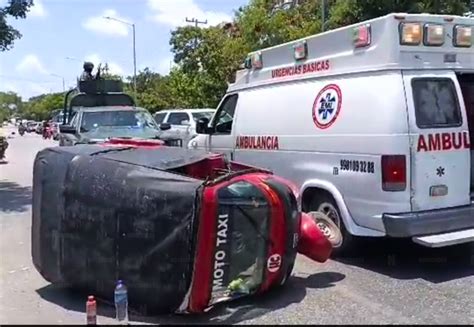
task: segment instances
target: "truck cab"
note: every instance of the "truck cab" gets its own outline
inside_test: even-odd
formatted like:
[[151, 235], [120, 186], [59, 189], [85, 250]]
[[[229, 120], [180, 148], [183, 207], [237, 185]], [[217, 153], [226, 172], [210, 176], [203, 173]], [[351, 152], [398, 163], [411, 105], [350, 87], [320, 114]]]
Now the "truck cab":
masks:
[[62, 123], [59, 127], [60, 133], [58, 137], [60, 146], [70, 146], [78, 144], [99, 143], [111, 138], [144, 139], [158, 139], [160, 131], [150, 112], [144, 108], [137, 107], [133, 98], [124, 92], [121, 82], [112, 80], [100, 80], [79, 81], [77, 90], [72, 90], [66, 95], [64, 110], [62, 116]]

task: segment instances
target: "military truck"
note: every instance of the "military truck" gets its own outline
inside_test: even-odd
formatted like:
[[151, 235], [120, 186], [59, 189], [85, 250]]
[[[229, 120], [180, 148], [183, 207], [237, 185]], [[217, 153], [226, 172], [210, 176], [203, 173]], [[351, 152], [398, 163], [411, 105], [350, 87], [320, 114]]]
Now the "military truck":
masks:
[[[159, 138], [161, 130], [147, 109], [137, 106], [133, 97], [123, 91], [122, 81], [101, 79], [78, 80], [78, 87], [66, 93], [64, 102], [64, 106], [60, 128], [59, 141], [59, 146], [68, 146], [80, 144], [102, 143], [112, 138], [149, 140]], [[173, 145], [172, 141], [167, 144]]]

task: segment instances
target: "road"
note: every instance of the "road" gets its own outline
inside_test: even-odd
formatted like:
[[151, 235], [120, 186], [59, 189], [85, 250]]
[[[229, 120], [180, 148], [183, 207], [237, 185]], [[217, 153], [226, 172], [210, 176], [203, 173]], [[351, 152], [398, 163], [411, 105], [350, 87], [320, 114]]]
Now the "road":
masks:
[[[324, 264], [316, 264], [303, 257], [298, 257], [293, 276], [286, 286], [263, 296], [247, 299], [218, 307], [206, 314], [198, 317], [169, 316], [147, 317], [131, 314], [132, 323], [141, 323], [272, 324], [468, 324], [474, 324], [474, 251], [472, 244], [435, 250], [423, 248], [408, 241], [367, 240], [362, 243], [356, 257], [328, 261]], [[46, 141], [36, 135], [17, 136], [9, 140], [10, 144], [7, 154], [8, 163], [0, 166], [0, 324], [85, 324], [85, 296], [51, 285], [41, 277], [32, 264], [30, 242], [32, 165], [36, 153], [42, 148], [55, 145], [54, 141]], [[98, 324], [113, 324], [113, 308], [104, 303], [99, 303]]]

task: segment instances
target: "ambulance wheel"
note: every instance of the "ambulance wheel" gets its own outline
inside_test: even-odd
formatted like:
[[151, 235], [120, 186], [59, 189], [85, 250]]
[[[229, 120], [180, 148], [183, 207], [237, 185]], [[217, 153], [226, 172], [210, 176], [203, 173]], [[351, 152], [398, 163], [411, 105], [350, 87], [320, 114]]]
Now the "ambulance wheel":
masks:
[[339, 209], [334, 199], [329, 195], [319, 193], [321, 194], [317, 194], [311, 203], [311, 209], [322, 213], [329, 217], [335, 224], [340, 230], [342, 236], [342, 240], [338, 247], [333, 248], [332, 257], [340, 257], [348, 255], [352, 253], [355, 247], [355, 238], [347, 230], [341, 217]]

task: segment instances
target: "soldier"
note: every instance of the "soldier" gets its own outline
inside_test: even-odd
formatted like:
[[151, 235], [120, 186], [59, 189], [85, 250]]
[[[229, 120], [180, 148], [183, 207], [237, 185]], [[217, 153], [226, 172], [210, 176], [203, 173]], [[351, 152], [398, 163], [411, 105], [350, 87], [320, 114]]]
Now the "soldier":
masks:
[[89, 80], [93, 80], [92, 71], [94, 67], [93, 63], [89, 62], [85, 62], [83, 66], [84, 70], [84, 71], [81, 75], [80, 80], [82, 81]]

